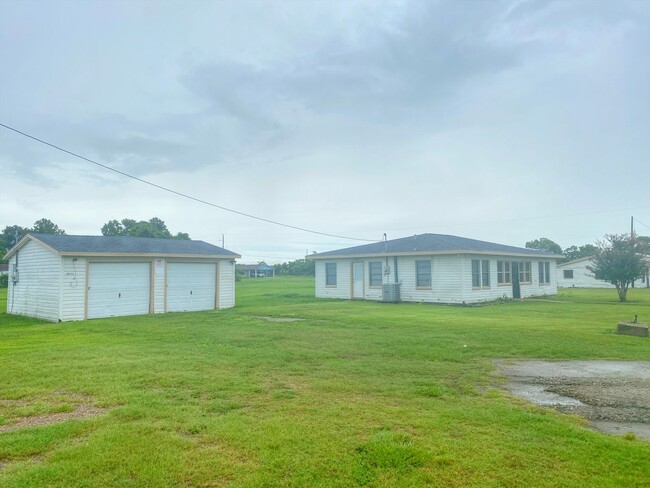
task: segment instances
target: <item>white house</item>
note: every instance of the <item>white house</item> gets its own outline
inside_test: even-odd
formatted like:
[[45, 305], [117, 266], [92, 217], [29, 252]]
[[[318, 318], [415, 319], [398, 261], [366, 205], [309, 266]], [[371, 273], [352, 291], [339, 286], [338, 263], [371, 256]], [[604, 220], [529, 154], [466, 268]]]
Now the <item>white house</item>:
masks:
[[[586, 257], [558, 265], [558, 287], [595, 288], [616, 288], [613, 284], [601, 280], [597, 280], [589, 269], [593, 264], [593, 257]], [[634, 286], [637, 288], [646, 287], [650, 287], [650, 277], [647, 271], [646, 276], [635, 281]]]
[[7, 297], [7, 313], [31, 316], [53, 321], [66, 321], [105, 317], [184, 311], [212, 310], [233, 307], [235, 296], [235, 260], [238, 254], [202, 241], [123, 237], [27, 234], [4, 256], [9, 262], [9, 283]]
[[556, 264], [561, 255], [448, 235], [424, 234], [306, 256], [315, 260], [316, 280], [316, 297], [329, 298], [468, 304], [494, 300], [505, 297], [513, 299], [557, 294]]

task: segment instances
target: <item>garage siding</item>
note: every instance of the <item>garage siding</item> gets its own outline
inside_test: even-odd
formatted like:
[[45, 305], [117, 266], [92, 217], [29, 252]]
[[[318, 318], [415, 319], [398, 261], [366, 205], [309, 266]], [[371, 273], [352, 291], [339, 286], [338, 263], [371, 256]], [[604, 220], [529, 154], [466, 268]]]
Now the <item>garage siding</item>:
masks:
[[33, 242], [29, 242], [18, 251], [18, 269], [19, 279], [17, 284], [13, 284], [11, 278], [11, 271], [16, 263], [16, 255], [12, 256], [9, 262], [9, 284], [7, 298], [7, 313], [30, 316], [52, 321], [59, 321], [60, 302], [61, 258], [47, 249]]
[[221, 260], [218, 265], [219, 274], [218, 279], [218, 284], [219, 288], [218, 295], [219, 299], [218, 308], [222, 309], [225, 308], [230, 308], [235, 306], [235, 265], [234, 260]]
[[61, 321], [85, 320], [85, 315], [86, 270], [87, 262], [85, 258], [76, 258], [65, 256], [62, 260], [61, 299]]

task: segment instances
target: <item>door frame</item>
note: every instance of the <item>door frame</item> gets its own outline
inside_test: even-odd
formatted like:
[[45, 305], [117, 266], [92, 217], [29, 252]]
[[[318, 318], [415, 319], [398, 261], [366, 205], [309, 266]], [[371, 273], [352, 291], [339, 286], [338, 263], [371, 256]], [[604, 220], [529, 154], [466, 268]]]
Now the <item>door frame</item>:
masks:
[[[365, 266], [363, 261], [351, 261], [351, 289], [350, 295], [352, 300], [363, 300], [365, 295]], [[355, 265], [360, 265], [361, 269], [361, 281], [360, 279], [361, 287], [361, 296], [355, 296]]]
[[519, 277], [520, 276], [519, 269], [519, 261], [511, 261], [511, 271], [512, 291], [513, 299], [521, 299], [521, 287]]

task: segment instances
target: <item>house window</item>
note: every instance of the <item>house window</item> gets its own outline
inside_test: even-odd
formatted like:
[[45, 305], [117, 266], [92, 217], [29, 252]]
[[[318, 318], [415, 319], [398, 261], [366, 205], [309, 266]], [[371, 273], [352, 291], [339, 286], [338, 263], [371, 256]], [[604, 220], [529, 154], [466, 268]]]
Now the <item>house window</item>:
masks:
[[369, 287], [380, 287], [382, 284], [382, 262], [369, 262]]
[[539, 284], [550, 284], [550, 262], [545, 262], [541, 261], [538, 262], [539, 274]]
[[563, 270], [563, 275], [564, 279], [573, 279], [574, 277], [574, 270]]
[[511, 275], [511, 263], [508, 261], [497, 261], [497, 281], [499, 285], [512, 284]]
[[337, 286], [337, 267], [336, 263], [325, 263], [326, 271], [326, 286]]
[[472, 288], [486, 288], [490, 287], [490, 264], [489, 260], [472, 259]]
[[421, 288], [431, 288], [431, 272], [432, 268], [430, 259], [423, 261], [415, 261], [416, 271], [416, 287]]
[[520, 283], [532, 283], [531, 272], [531, 261], [525, 262], [519, 262], [519, 279]]

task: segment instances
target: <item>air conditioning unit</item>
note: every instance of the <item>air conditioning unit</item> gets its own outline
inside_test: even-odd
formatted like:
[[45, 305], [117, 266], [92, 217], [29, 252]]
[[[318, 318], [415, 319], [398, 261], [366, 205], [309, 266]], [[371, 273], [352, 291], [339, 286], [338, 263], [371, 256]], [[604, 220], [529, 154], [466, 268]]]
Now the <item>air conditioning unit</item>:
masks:
[[382, 289], [382, 301], [384, 302], [397, 303], [401, 301], [400, 294], [400, 283], [389, 283], [387, 284], [383, 284]]

